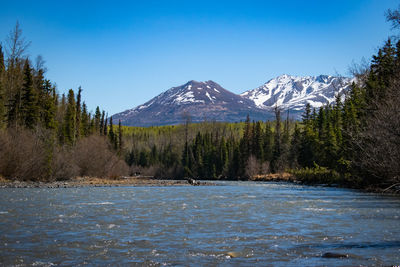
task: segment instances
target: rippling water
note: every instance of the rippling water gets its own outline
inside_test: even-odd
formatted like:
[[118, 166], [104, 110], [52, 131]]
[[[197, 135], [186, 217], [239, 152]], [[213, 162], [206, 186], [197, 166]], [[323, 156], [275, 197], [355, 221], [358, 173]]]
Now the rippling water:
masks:
[[[224, 186], [194, 187], [132, 187], [44, 189], [0, 189], [0, 262], [4, 265], [76, 265], [80, 264], [103, 265], [172, 265], [197, 266], [202, 265], [287, 266], [400, 265], [400, 198], [382, 196], [343, 189], [305, 186], [281, 183], [226, 182]], [[348, 259], [328, 259], [320, 257], [327, 252], [351, 254]]]

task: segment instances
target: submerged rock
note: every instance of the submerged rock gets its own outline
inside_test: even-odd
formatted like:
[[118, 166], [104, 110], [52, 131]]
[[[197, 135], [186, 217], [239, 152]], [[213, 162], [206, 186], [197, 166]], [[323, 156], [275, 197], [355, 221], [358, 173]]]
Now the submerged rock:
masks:
[[338, 253], [326, 252], [328, 253], [324, 253], [322, 256], [322, 258], [349, 258], [349, 254], [344, 254]]

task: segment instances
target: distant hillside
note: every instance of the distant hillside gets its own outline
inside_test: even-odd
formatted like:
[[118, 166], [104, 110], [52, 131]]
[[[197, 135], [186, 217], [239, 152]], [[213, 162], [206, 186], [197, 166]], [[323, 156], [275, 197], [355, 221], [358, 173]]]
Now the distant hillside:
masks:
[[351, 79], [322, 75], [315, 77], [301, 77], [282, 75], [255, 89], [247, 91], [239, 95], [232, 93], [213, 81], [199, 82], [192, 80], [181, 86], [173, 87], [140, 106], [112, 115], [114, 121], [121, 120], [123, 125], [134, 126], [146, 126], [178, 124], [184, 121], [184, 114], [189, 114], [193, 122], [200, 122], [205, 120], [216, 121], [236, 122], [245, 120], [248, 113], [252, 120], [266, 120], [274, 118], [273, 110], [276, 105], [285, 110], [289, 110], [294, 118], [299, 118], [306, 104], [310, 103], [312, 107], [319, 107], [334, 100], [337, 93], [341, 94], [350, 88]]
[[140, 126], [165, 125], [182, 123], [184, 119], [183, 117], [185, 113], [190, 115], [192, 122], [200, 122], [205, 120], [209, 120], [233, 122], [244, 120], [248, 113], [254, 120], [265, 120], [270, 119], [272, 115], [269, 110], [259, 108], [250, 100], [235, 94], [223, 88], [218, 84], [212, 81], [200, 82], [194, 81], [190, 81], [185, 84], [177, 87], [174, 87], [162, 93], [144, 104], [132, 109], [113, 115], [113, 120], [116, 121], [120, 119], [123, 125]]

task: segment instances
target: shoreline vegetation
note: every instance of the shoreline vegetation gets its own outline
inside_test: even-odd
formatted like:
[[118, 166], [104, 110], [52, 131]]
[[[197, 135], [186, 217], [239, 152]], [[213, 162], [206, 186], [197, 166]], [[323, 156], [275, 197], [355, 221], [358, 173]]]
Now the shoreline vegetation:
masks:
[[[289, 110], [285, 111], [276, 105], [274, 121], [252, 121], [248, 115], [244, 122], [231, 123], [210, 121], [191, 123], [190, 113], [182, 114], [182, 125], [146, 127], [131, 127], [114, 124], [113, 118], [97, 107], [94, 112], [89, 111], [82, 97], [83, 88], [70, 89], [67, 95], [59, 93], [54, 83], [45, 78], [46, 69], [43, 58], [39, 56], [34, 63], [25, 52], [29, 44], [22, 36], [18, 22], [5, 41], [5, 54], [0, 44], [0, 176], [12, 184], [85, 185], [105, 185], [142, 184], [172, 183], [171, 177], [183, 184], [203, 180], [242, 180], [299, 182], [305, 184], [323, 184], [367, 190], [400, 193], [400, 39], [396, 37], [396, 44], [389, 38], [367, 66], [355, 66], [352, 70], [355, 79], [350, 90], [343, 95], [336, 94], [335, 102], [316, 108], [306, 105], [301, 121], [295, 121], [291, 119]], [[387, 20], [392, 23], [394, 29], [400, 28], [400, 9], [387, 12]], [[133, 176], [154, 177], [143, 179], [116, 179]], [[101, 177], [83, 179], [78, 177]]]

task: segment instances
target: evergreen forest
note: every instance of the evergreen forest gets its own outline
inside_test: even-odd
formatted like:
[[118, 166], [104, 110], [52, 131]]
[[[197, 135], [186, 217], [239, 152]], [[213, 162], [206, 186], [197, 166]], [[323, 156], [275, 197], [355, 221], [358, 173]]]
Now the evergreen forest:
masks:
[[[39, 56], [33, 61], [27, 53], [29, 43], [23, 37], [21, 27], [17, 24], [0, 48], [0, 177], [13, 180], [55, 181], [87, 176], [116, 178], [123, 176], [139, 175], [167, 179], [215, 179], [248, 180], [261, 178], [272, 173], [289, 173], [303, 183], [328, 183], [360, 188], [372, 187], [387, 188], [400, 182], [400, 40], [396, 36], [389, 38], [372, 58], [369, 64], [352, 68], [355, 79], [350, 90], [344, 95], [337, 95], [335, 102], [317, 109], [306, 106], [301, 121], [291, 120], [290, 111], [275, 107], [275, 121], [253, 121], [248, 117], [242, 122], [232, 123], [216, 122], [190, 123], [190, 116], [186, 116], [183, 124], [146, 128], [121, 126], [121, 122], [113, 122], [111, 117], [98, 106], [93, 113], [89, 111], [82, 97], [84, 92], [82, 88], [70, 89], [66, 95], [58, 92], [54, 81], [47, 80], [44, 60]], [[389, 10], [386, 17], [396, 30], [400, 27], [400, 10]]]

